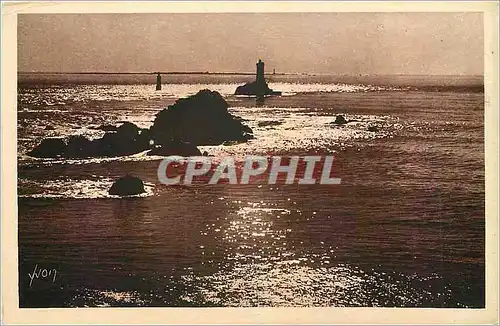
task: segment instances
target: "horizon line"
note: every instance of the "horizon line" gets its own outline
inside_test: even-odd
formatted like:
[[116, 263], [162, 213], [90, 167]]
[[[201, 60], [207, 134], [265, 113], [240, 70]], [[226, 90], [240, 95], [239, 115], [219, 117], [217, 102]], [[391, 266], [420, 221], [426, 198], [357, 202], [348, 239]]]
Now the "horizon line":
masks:
[[[158, 73], [165, 75], [245, 75], [245, 76], [257, 74], [254, 72], [221, 72], [199, 71], [172, 71], [138, 72], [107, 72], [103, 71], [83, 72], [73, 72], [69, 71], [65, 72], [45, 71], [18, 71], [17, 74], [60, 74], [89, 75], [155, 75]], [[273, 72], [263, 74], [268, 76], [279, 75], [283, 76], [286, 75], [300, 75], [321, 76], [325, 75], [336, 76], [467, 76], [484, 77], [484, 74], [422, 74], [400, 73], [375, 73], [369, 74], [365, 73], [353, 74], [319, 73], [311, 72], [279, 72], [271, 73]]]
[[[199, 71], [165, 71], [143, 72], [107, 72], [103, 71], [83, 72], [65, 72], [43, 71], [18, 71], [18, 74], [104, 74], [111, 75], [109, 74], [118, 75], [129, 75], [133, 74], [140, 75], [153, 75], [158, 73], [167, 75], [168, 74], [176, 75], [177, 74], [199, 74], [222, 75], [255, 75], [255, 72], [221, 72]], [[300, 73], [287, 73], [281, 72], [279, 73], [274, 73], [274, 75], [283, 75], [302, 74]], [[265, 75], [273, 75], [273, 73], [265, 73]]]

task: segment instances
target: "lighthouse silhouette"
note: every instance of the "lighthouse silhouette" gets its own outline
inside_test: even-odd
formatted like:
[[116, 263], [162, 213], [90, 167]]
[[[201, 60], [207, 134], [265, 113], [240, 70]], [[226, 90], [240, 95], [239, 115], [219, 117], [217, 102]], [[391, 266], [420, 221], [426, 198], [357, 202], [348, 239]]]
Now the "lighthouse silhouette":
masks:
[[157, 74], [156, 90], [158, 90], [156, 91], [161, 90], [162, 87], [161, 82], [161, 75], [159, 71]]
[[281, 95], [281, 92], [270, 89], [265, 79], [264, 63], [260, 58], [256, 64], [256, 77], [255, 81], [250, 82], [243, 85], [242, 86], [238, 86], [235, 92], [236, 95], [255, 95], [258, 97], [262, 97], [268, 95]]
[[259, 85], [265, 84], [264, 71], [264, 61], [263, 63], [261, 59], [259, 59], [256, 65], [257, 69], [256, 70], [256, 83]]

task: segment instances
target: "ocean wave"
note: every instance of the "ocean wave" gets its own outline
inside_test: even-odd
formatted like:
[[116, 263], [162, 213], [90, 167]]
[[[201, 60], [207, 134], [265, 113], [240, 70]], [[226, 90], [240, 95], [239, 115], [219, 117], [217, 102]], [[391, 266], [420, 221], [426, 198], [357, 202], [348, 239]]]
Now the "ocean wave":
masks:
[[157, 160], [163, 158], [158, 156], [147, 155], [148, 151], [144, 151], [139, 153], [126, 156], [105, 157], [87, 158], [78, 159], [58, 158], [37, 158], [29, 156], [25, 154], [19, 157], [19, 162], [21, 166], [48, 166], [56, 164], [64, 164], [77, 165], [94, 164], [105, 163], [119, 161], [152, 161]]
[[[102, 178], [78, 180], [69, 178], [63, 179], [47, 180], [39, 181], [21, 178], [18, 181], [19, 187], [29, 193], [20, 194], [19, 197], [24, 198], [47, 198], [70, 199], [81, 199], [114, 198], [116, 199], [123, 198], [123, 196], [110, 195], [108, 192], [114, 181], [113, 179], [107, 178]], [[146, 192], [138, 195], [126, 196], [125, 197], [148, 197], [153, 195], [154, 184], [145, 183], [144, 186]]]
[[69, 110], [59, 109], [33, 109], [23, 108], [18, 112], [27, 113], [65, 113], [69, 112]]

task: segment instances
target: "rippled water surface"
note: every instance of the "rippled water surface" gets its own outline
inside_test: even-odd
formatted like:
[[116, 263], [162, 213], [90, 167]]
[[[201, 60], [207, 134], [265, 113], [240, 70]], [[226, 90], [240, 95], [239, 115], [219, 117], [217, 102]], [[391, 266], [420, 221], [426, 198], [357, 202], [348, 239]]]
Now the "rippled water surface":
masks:
[[[154, 76], [130, 77], [49, 76], [21, 75], [18, 91], [18, 180], [20, 305], [24, 307], [143, 306], [367, 306], [484, 307], [484, 94], [478, 90], [478, 77], [377, 77], [269, 76], [271, 89], [284, 91], [283, 96], [266, 98], [264, 105], [251, 98], [232, 95], [236, 86], [249, 79], [241, 76], [176, 76], [164, 78], [163, 91], [154, 91]], [[255, 139], [244, 144], [201, 147], [217, 160], [229, 154], [239, 161], [246, 155], [334, 155], [334, 175], [342, 179], [342, 185], [269, 185], [264, 182], [247, 185], [201, 185], [166, 187], [157, 181], [159, 158], [141, 153], [127, 157], [74, 160], [29, 158], [25, 153], [45, 137], [79, 134], [94, 138], [104, 134], [94, 127], [128, 120], [142, 127], [150, 127], [157, 112], [181, 98], [205, 88], [219, 91], [229, 104], [231, 113], [242, 118], [254, 131]], [[112, 181], [128, 172], [144, 179], [147, 192], [141, 196], [120, 199], [107, 193]], [[58, 272], [55, 278], [29, 280], [34, 267]], [[342, 126], [331, 125], [338, 113], [355, 122]], [[378, 132], [368, 131], [369, 126], [377, 126]]]

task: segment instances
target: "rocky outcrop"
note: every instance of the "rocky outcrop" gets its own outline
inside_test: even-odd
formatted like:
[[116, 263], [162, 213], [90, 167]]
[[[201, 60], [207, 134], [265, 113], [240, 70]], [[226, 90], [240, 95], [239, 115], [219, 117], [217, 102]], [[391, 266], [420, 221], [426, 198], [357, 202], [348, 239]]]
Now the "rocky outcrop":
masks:
[[144, 151], [151, 148], [150, 138], [150, 133], [148, 129], [141, 129], [131, 123], [127, 122], [118, 127], [117, 132], [108, 132], [100, 139], [95, 140], [95, 146], [96, 150], [94, 156], [102, 156], [106, 157], [132, 155]]
[[67, 139], [59, 138], [46, 138], [27, 155], [42, 158], [78, 158], [123, 156], [135, 154], [151, 149], [149, 155], [170, 155], [197, 156], [201, 154], [196, 145], [219, 145], [223, 143], [239, 143], [254, 138], [252, 129], [245, 125], [240, 118], [231, 115], [228, 111], [228, 104], [218, 92], [207, 90], [202, 90], [195, 95], [177, 100], [174, 104], [158, 113], [153, 125], [148, 129], [142, 129], [130, 122], [125, 122], [117, 127], [108, 124], [95, 129], [107, 130], [102, 138], [92, 140], [80, 135], [71, 136]]
[[335, 121], [333, 123], [337, 125], [347, 124], [349, 122], [341, 115], [337, 115]]
[[29, 156], [41, 158], [53, 158], [64, 155], [66, 148], [66, 144], [64, 138], [46, 138], [41, 141], [41, 143], [28, 153]]
[[136, 177], [131, 176], [127, 175], [120, 178], [115, 181], [109, 190], [109, 194], [111, 195], [128, 196], [141, 194], [145, 192], [144, 184], [142, 180]]
[[90, 157], [95, 155], [95, 147], [93, 142], [85, 137], [80, 135], [75, 135], [68, 138], [66, 147], [64, 152], [64, 156], [70, 158], [81, 158]]
[[248, 140], [253, 138], [253, 133], [251, 129], [228, 112], [228, 104], [217, 91], [203, 90], [194, 95], [177, 100], [174, 104], [163, 110], [158, 113], [153, 125], [150, 129], [152, 138], [156, 144], [161, 146], [169, 144], [173, 141], [179, 141], [185, 143], [189, 143], [196, 146], [203, 145], [218, 145], [226, 141], [246, 142]]
[[101, 139], [90, 140], [84, 136], [78, 135], [73, 135], [66, 139], [60, 138], [46, 138], [27, 155], [40, 158], [55, 158], [59, 157], [66, 158], [112, 157], [115, 156], [122, 156], [134, 154], [144, 151], [151, 148], [151, 135], [148, 129], [141, 129], [132, 123], [126, 122], [117, 128], [117, 132], [107, 132]]
[[348, 120], [344, 118], [345, 117], [341, 115], [337, 115], [335, 121], [332, 122], [332, 124], [337, 125], [342, 125], [354, 122], [359, 122], [359, 120], [354, 119]]
[[274, 95], [281, 95], [281, 92], [270, 89], [267, 83], [265, 82], [259, 82], [255, 81], [253, 82], [247, 83], [241, 86], [238, 86], [235, 92], [235, 95], [253, 95], [257, 96]]

